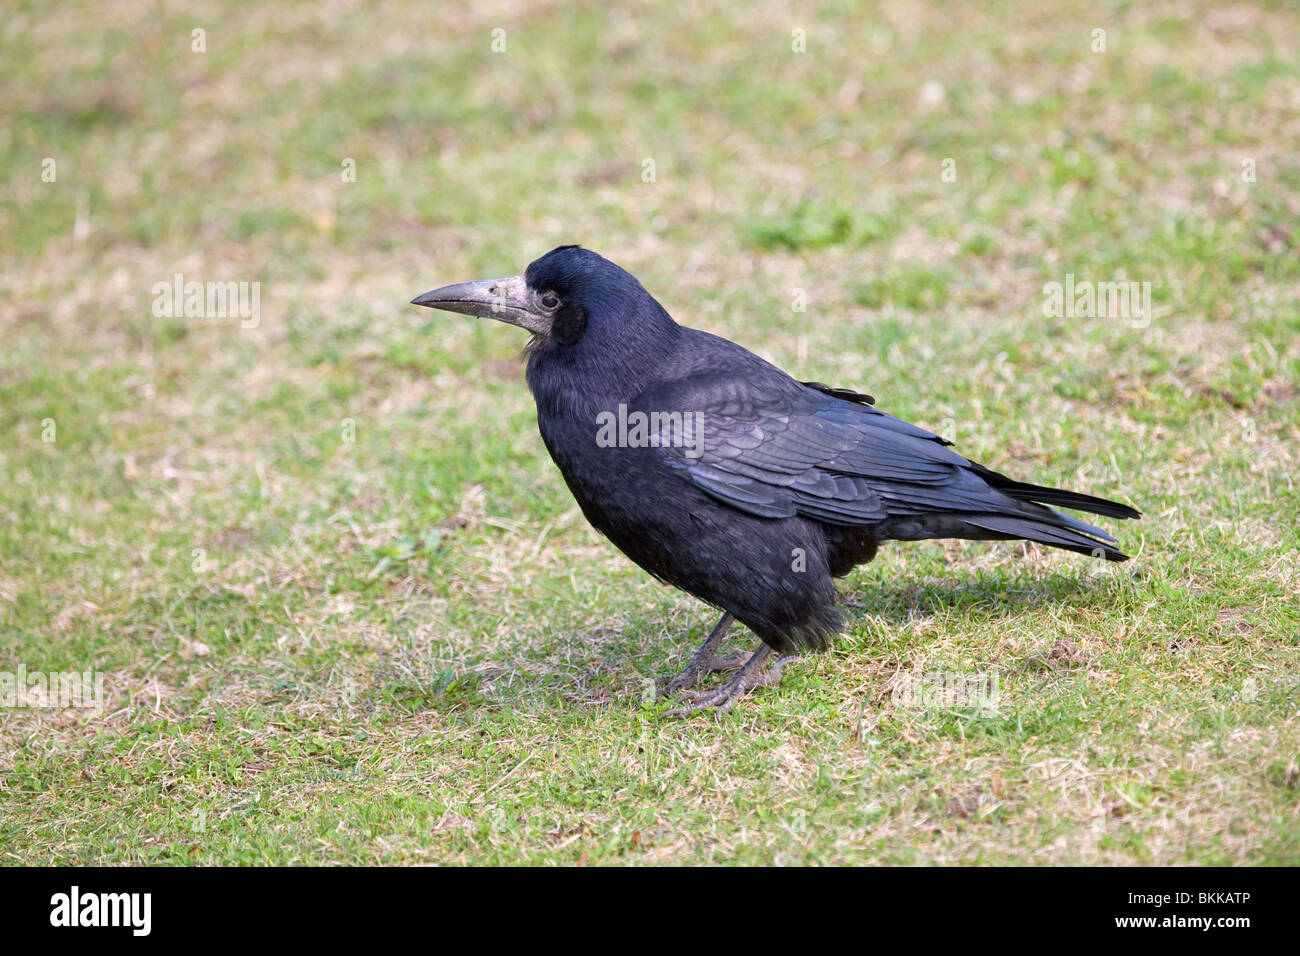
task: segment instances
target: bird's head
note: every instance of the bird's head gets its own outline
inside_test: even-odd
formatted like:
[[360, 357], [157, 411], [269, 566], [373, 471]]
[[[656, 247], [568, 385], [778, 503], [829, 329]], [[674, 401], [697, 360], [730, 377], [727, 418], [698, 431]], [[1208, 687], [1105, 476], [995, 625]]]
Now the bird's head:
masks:
[[533, 349], [601, 351], [620, 351], [654, 334], [669, 334], [676, 328], [670, 317], [631, 274], [594, 252], [575, 246], [560, 246], [530, 264], [522, 275], [502, 279], [462, 282], [436, 289], [412, 300], [413, 304], [459, 313], [491, 318], [529, 330], [535, 336]]

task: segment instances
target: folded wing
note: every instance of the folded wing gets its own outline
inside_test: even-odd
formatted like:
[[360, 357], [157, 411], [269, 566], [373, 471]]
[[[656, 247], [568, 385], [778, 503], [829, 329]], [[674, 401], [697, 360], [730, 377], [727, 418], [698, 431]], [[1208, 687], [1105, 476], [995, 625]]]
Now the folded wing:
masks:
[[1138, 517], [1136, 510], [1104, 499], [1014, 481], [958, 455], [939, 436], [866, 405], [856, 393], [813, 383], [805, 385], [787, 377], [723, 377], [702, 371], [683, 379], [657, 385], [637, 398], [634, 406], [647, 410], [678, 410], [692, 414], [703, 426], [702, 440], [688, 457], [683, 447], [662, 447], [665, 462], [717, 500], [748, 513], [769, 518], [801, 516], [835, 525], [871, 525], [909, 537], [1021, 537], [1068, 549], [1122, 560], [1108, 532], [1044, 506], [1045, 502], [1116, 517]]

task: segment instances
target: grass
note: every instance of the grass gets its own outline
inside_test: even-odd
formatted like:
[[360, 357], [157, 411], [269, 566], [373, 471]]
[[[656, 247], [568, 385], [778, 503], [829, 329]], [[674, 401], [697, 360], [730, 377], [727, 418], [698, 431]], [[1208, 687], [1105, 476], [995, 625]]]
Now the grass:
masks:
[[[1220, 11], [1216, 3], [1001, 5], [961, 12], [909, 0], [864, 16], [851, 4], [661, 7], [495, 2], [443, 13], [401, 0], [376, 6], [296, 4], [179, 11], [127, 4], [20, 5], [0, 31], [0, 426], [0, 670], [103, 672], [105, 710], [0, 709], [0, 859], [12, 863], [1300, 863], [1297, 463], [1300, 434], [1300, 165], [1296, 152], [1300, 13], [1282, 1]], [[648, 679], [679, 666], [712, 623], [712, 611], [651, 581], [587, 527], [539, 443], [513, 329], [407, 307], [412, 295], [459, 278], [509, 274], [563, 242], [586, 243], [634, 272], [680, 321], [732, 337], [802, 377], [870, 391], [887, 410], [945, 433], [967, 455], [1015, 476], [1131, 500], [1146, 517], [1116, 529], [1134, 561], [1115, 567], [1016, 544], [897, 544], [842, 583], [850, 625], [832, 653], [787, 667], [785, 680], [719, 720], [668, 721], [641, 695]], [[1042, 286], [1065, 278], [1152, 282], [1154, 320], [1045, 317]], [[260, 282], [261, 319], [154, 317], [152, 288], [179, 273], [192, 280]], [[997, 677], [996, 708], [907, 693], [936, 675]]]

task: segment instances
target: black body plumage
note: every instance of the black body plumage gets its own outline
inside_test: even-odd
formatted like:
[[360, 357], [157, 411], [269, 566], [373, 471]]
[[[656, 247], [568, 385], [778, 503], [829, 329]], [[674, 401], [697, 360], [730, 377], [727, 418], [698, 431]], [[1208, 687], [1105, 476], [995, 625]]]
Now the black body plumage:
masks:
[[[1115, 561], [1125, 558], [1105, 531], [1049, 508], [1052, 504], [1116, 518], [1139, 517], [1131, 507], [1091, 496], [1017, 482], [961, 457], [935, 434], [885, 414], [856, 392], [801, 382], [731, 341], [677, 324], [632, 275], [594, 253], [575, 247], [560, 247], [533, 263], [523, 277], [529, 295], [555, 303], [549, 330], [535, 334], [527, 349], [527, 381], [537, 405], [539, 430], [548, 450], [589, 522], [646, 571], [733, 615], [779, 652], [824, 648], [841, 627], [832, 580], [873, 557], [880, 541], [938, 538], [1025, 539]], [[666, 427], [610, 443], [601, 439], [601, 422], [635, 419], [637, 411], [650, 421], [700, 423], [703, 437]]]

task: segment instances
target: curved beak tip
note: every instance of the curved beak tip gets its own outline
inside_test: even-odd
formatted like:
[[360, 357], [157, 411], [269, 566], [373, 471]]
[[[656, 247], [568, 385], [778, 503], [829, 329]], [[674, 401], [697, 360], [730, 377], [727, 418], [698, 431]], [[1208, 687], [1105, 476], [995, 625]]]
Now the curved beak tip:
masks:
[[541, 334], [549, 332], [550, 318], [539, 314], [530, 305], [525, 280], [521, 275], [506, 279], [492, 280], [478, 280], [445, 286], [423, 294], [411, 300], [411, 304], [475, 316], [491, 318]]

